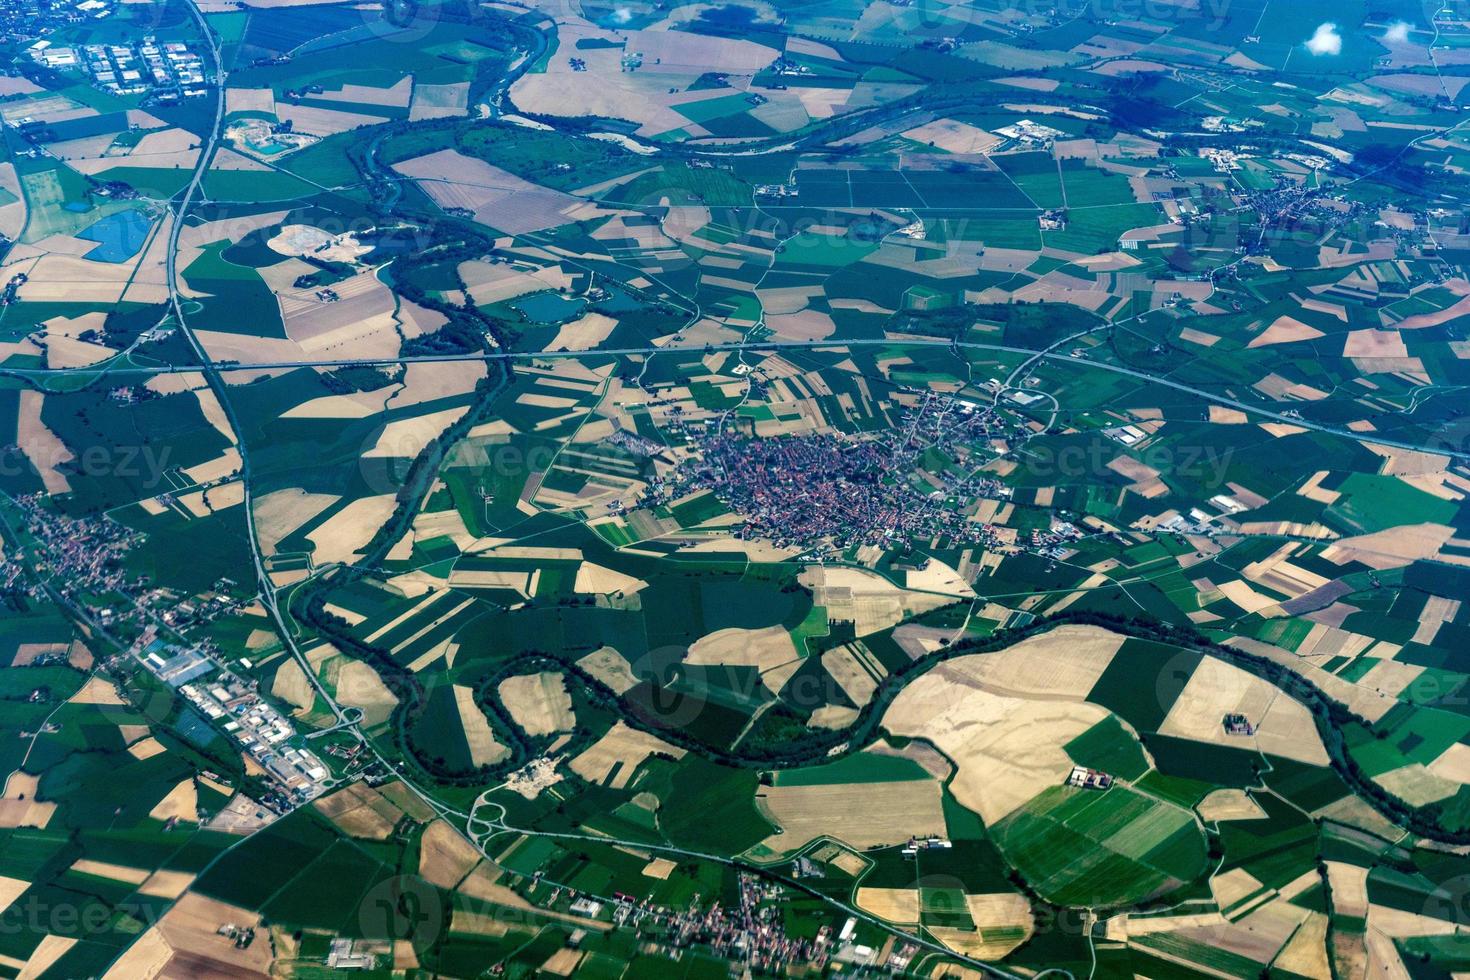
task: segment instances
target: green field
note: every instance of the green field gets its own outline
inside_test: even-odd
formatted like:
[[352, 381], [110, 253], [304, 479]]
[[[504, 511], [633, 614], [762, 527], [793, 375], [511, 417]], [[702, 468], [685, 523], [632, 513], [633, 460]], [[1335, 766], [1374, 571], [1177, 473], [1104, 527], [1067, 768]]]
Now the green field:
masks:
[[1205, 856], [1204, 838], [1187, 811], [1123, 786], [1116, 786], [1103, 792], [1059, 786], [1046, 789], [1023, 808], [1005, 818], [994, 829], [994, 837], [1003, 854], [1044, 897], [1061, 904], [1091, 906], [1127, 904], [1160, 894], [1195, 878], [1203, 871]]

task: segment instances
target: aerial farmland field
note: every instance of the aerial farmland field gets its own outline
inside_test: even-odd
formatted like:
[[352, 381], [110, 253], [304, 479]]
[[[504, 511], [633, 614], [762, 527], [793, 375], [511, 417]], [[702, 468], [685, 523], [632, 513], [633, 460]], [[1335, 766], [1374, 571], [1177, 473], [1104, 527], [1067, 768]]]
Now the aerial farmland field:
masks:
[[1405, 3], [1065, 6], [866, 2], [820, 4], [258, 0], [50, 0], [0, 10], [0, 702], [0, 972], [34, 978], [889, 976], [941, 978], [1454, 977], [1470, 970], [1462, 901], [1470, 843], [1470, 259], [1464, 12]]

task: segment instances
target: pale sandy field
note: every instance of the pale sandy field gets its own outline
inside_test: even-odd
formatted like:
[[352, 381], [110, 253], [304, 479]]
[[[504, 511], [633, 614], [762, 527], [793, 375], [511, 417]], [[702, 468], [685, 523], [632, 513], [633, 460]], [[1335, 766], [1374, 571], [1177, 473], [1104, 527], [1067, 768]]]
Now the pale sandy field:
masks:
[[541, 672], [536, 674], [516, 675], [502, 681], [498, 689], [500, 700], [513, 719], [529, 736], [544, 736], [571, 730], [575, 724], [571, 698], [566, 688], [564, 676], [558, 672]]

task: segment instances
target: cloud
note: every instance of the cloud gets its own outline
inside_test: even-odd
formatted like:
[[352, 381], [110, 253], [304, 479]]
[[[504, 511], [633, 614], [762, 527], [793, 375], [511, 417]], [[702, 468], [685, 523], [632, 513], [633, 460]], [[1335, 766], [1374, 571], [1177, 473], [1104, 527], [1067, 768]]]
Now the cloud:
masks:
[[1404, 21], [1395, 21], [1388, 26], [1382, 38], [1384, 42], [1392, 44], [1403, 44], [1408, 42], [1411, 25]]
[[1340, 54], [1342, 49], [1342, 37], [1338, 32], [1336, 23], [1327, 22], [1318, 26], [1311, 38], [1305, 42], [1305, 47], [1314, 55], [1319, 56]]

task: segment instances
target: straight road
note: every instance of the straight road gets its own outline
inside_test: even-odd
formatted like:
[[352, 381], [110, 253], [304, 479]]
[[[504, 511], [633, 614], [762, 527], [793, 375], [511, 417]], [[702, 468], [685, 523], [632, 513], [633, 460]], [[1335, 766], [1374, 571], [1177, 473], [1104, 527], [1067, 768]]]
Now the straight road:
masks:
[[[665, 354], [836, 349], [873, 346], [880, 347], [939, 348], [1015, 354], [1029, 358], [1028, 365], [1043, 360], [1113, 373], [1174, 390], [1264, 419], [1359, 442], [1470, 461], [1470, 450], [1406, 441], [1317, 422], [1251, 402], [1247, 402], [1128, 367], [1057, 352], [1054, 345], [1041, 349], [995, 344], [922, 338], [904, 339], [871, 338], [819, 341], [768, 340], [681, 347], [634, 347], [535, 352], [501, 351], [391, 357], [280, 361], [247, 363], [208, 360], [190, 332], [184, 328], [201, 364], [70, 368], [0, 368], [0, 374], [39, 381], [60, 376], [113, 375], [149, 376], [173, 373], [204, 373], [207, 378], [217, 378], [226, 373], [246, 371], [389, 366], [400, 364], [584, 359]], [[170, 289], [175, 285], [170, 274]]]

